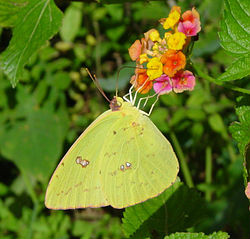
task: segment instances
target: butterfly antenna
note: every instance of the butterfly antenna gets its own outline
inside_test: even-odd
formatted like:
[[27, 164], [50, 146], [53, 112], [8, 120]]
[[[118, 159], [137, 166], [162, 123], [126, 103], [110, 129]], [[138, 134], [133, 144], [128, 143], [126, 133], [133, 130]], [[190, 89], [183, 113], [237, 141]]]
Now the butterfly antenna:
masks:
[[100, 92], [109, 103], [112, 101], [107, 97], [102, 88], [100, 85], [100, 84], [95, 74], [92, 76], [92, 75], [88, 69], [89, 68], [85, 68], [88, 74], [92, 80], [93, 81]]

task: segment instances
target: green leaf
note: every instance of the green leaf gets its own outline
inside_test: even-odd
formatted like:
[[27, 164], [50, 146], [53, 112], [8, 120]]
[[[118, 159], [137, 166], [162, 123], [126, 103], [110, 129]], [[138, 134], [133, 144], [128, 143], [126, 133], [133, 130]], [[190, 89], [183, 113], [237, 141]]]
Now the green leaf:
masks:
[[192, 226], [200, 220], [204, 215], [204, 210], [205, 204], [203, 200], [199, 195], [194, 189], [190, 189], [181, 183], [177, 182], [171, 187], [166, 190], [166, 191], [156, 198], [151, 199], [145, 202], [125, 209], [123, 221], [123, 228], [124, 232], [127, 237], [133, 235], [133, 238], [145, 238], [149, 236], [152, 232], [156, 232], [157, 234], [162, 235], [166, 234], [166, 232], [171, 233], [178, 231], [182, 231]]
[[41, 109], [39, 110], [34, 110], [25, 121], [18, 121], [5, 131], [4, 138], [1, 143], [1, 149], [2, 155], [11, 160], [20, 168], [36, 176], [41, 181], [46, 181], [55, 166], [55, 162], [59, 159], [62, 149], [63, 140], [65, 135], [62, 134], [62, 127], [67, 127], [60, 119], [57, 115], [53, 114], [46, 110]]
[[216, 132], [222, 134], [222, 136], [226, 139], [227, 137], [226, 128], [222, 118], [219, 114], [215, 113], [215, 114], [210, 115], [208, 119], [208, 123], [209, 123], [211, 128]]
[[240, 122], [233, 122], [229, 129], [232, 134], [233, 138], [237, 141], [240, 151], [244, 156], [246, 147], [250, 142], [250, 101], [249, 97], [240, 97], [238, 100], [238, 105], [236, 109], [236, 113], [238, 116]]
[[191, 233], [187, 232], [187, 233], [182, 232], [178, 232], [165, 237], [164, 239], [228, 239], [229, 237], [229, 235], [225, 232], [221, 232], [221, 231], [219, 232], [215, 232], [209, 235], [205, 235], [205, 234], [201, 232], [199, 233]]
[[243, 55], [245, 56], [239, 58], [235, 61], [232, 64], [232, 65], [227, 68], [226, 72], [225, 72], [217, 78], [219, 79], [217, 80], [226, 81], [231, 81], [236, 79], [240, 79], [250, 74], [250, 54], [246, 55]]
[[221, 46], [232, 55], [239, 57], [218, 79], [222, 81], [229, 81], [233, 80], [240, 79], [250, 74], [250, 66], [249, 68], [250, 60], [250, 23], [249, 19], [250, 13], [250, 0], [225, 0], [225, 7], [224, 16], [221, 22], [221, 30], [219, 34]]
[[233, 123], [229, 128], [229, 129], [232, 134], [233, 138], [237, 141], [239, 149], [241, 153], [244, 157], [244, 164], [243, 162], [244, 171], [243, 175], [244, 177], [245, 183], [250, 181], [250, 159], [249, 155], [250, 135], [250, 101], [249, 97], [240, 97], [236, 100], [238, 101], [236, 111], [236, 115], [237, 113], [240, 122], [233, 122]]
[[42, 107], [38, 106], [36, 91], [33, 94], [20, 84], [17, 88], [18, 94], [14, 95], [17, 101], [17, 104], [15, 108], [9, 111], [10, 120], [3, 123], [0, 128], [0, 149], [1, 155], [15, 163], [17, 167], [24, 171], [29, 175], [34, 177], [42, 182], [46, 182], [59, 159], [62, 153], [63, 143], [65, 139], [68, 127], [68, 116], [66, 110], [63, 92], [58, 97], [58, 91], [53, 88], [46, 97], [46, 101], [43, 101]]
[[60, 10], [56, 6], [53, 0], [30, 0], [29, 4], [22, 8], [18, 15], [18, 19], [20, 19], [15, 26], [13, 30], [13, 36], [8, 47], [4, 52], [1, 58], [1, 62], [0, 66], [6, 74], [10, 80], [13, 87], [15, 87], [19, 79], [22, 75], [23, 68], [28, 61], [31, 56], [54, 35], [58, 31], [61, 24], [62, 14]]
[[65, 17], [64, 15], [62, 26], [60, 31], [60, 35], [63, 40], [68, 42], [72, 42], [78, 33], [81, 26], [82, 18], [82, 12], [83, 14], [82, 7], [82, 3], [73, 3], [66, 9], [65, 13]]
[[17, 19], [17, 15], [21, 8], [25, 6], [28, 2], [24, 0], [10, 0], [8, 1], [4, 0], [0, 0], [0, 26], [3, 27], [12, 27], [14, 26]]

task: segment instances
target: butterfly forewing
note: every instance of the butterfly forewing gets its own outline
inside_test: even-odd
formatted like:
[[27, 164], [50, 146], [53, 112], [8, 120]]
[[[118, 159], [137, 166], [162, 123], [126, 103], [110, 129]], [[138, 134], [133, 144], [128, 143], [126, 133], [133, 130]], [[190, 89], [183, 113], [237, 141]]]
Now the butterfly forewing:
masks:
[[100, 165], [100, 155], [103, 148], [103, 142], [105, 142], [107, 133], [116, 120], [114, 117], [109, 117], [112, 111], [109, 111], [104, 113], [94, 121], [72, 146], [61, 161], [54, 173], [47, 189], [45, 203], [48, 208], [57, 209], [83, 208], [86, 207], [99, 207], [109, 205], [109, 204], [101, 188], [101, 183], [99, 171]]

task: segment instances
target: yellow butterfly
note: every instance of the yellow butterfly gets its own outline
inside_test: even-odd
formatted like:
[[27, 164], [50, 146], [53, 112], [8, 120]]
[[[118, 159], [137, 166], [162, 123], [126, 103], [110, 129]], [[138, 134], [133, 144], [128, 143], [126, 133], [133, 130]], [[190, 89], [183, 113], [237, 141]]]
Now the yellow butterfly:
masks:
[[49, 183], [46, 194], [45, 203], [46, 207], [52, 209], [70, 209], [91, 207], [96, 208], [110, 205], [115, 208], [122, 208], [137, 204], [151, 198], [155, 197], [161, 193], [175, 182], [179, 169], [179, 165], [175, 154], [170, 144], [145, 113], [133, 105], [134, 101], [130, 101], [125, 98], [126, 101], [119, 97], [114, 97], [110, 104], [110, 109], [99, 116], [81, 135], [70, 148], [57, 167]]

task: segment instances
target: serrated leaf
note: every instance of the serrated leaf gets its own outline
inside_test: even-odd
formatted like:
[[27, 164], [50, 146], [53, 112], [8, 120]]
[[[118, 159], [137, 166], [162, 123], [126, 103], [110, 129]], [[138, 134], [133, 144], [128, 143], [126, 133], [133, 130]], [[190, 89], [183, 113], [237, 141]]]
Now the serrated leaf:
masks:
[[232, 134], [233, 138], [237, 141], [240, 151], [244, 156], [246, 147], [250, 142], [250, 102], [249, 97], [243, 97], [245, 98], [241, 98], [238, 104], [239, 105], [236, 109], [236, 113], [238, 116], [240, 122], [233, 122], [231, 126], [229, 127], [230, 131]]
[[219, 34], [220, 39], [222, 47], [230, 53], [238, 55], [245, 54], [249, 54], [250, 48], [250, 23], [249, 19], [250, 13], [250, 1], [246, 0], [225, 0], [225, 7], [224, 16], [221, 22], [221, 30]]
[[1, 60], [0, 66], [3, 70], [10, 80], [13, 87], [15, 87], [18, 81], [22, 74], [23, 68], [28, 61], [31, 56], [43, 45], [58, 31], [61, 24], [62, 14], [60, 10], [56, 6], [53, 0], [30, 0], [28, 4], [20, 11], [18, 15], [18, 19], [20, 19], [15, 26], [13, 32], [13, 36], [8, 47], [2, 55]]
[[223, 81], [229, 81], [237, 79], [240, 79], [250, 74], [250, 55], [244, 55], [244, 56], [237, 59], [237, 60], [233, 62], [231, 66], [226, 69], [226, 72], [225, 72], [216, 79]]
[[14, 26], [17, 19], [18, 12], [22, 9], [21, 8], [25, 6], [28, 2], [28, 0], [27, 1], [23, 0], [12, 0], [8, 1], [4, 0], [0, 0], [0, 26], [3, 27], [12, 27]]
[[124, 232], [127, 237], [133, 235], [133, 238], [145, 238], [151, 235], [152, 232], [157, 232], [157, 234], [162, 235], [166, 234], [166, 232], [171, 233], [178, 231], [182, 231], [189, 227], [193, 226], [198, 221], [204, 216], [204, 210], [205, 204], [203, 200], [199, 195], [194, 189], [190, 189], [182, 184], [177, 182], [163, 193], [156, 198], [151, 199], [143, 203], [127, 208], [124, 213], [123, 224], [123, 228]]
[[205, 234], [201, 232], [202, 233], [191, 233], [187, 232], [187, 233], [182, 232], [178, 232], [165, 237], [164, 239], [228, 239], [229, 237], [229, 235], [225, 232], [221, 232], [221, 231], [219, 232], [215, 232], [209, 235], [205, 235]]
[[229, 128], [229, 129], [232, 134], [233, 138], [237, 141], [239, 149], [241, 153], [244, 157], [244, 162], [243, 164], [244, 168], [244, 172], [243, 174], [245, 182], [249, 182], [250, 170], [250, 159], [249, 155], [250, 135], [250, 101], [249, 97], [240, 97], [236, 100], [238, 101], [236, 111], [236, 115], [237, 113], [240, 122], [233, 122], [233, 123]]
[[250, 51], [250, 22], [249, 18], [250, 14], [250, 0], [225, 0], [225, 9], [223, 18], [221, 21], [221, 30], [219, 34], [221, 46], [232, 55], [239, 57], [226, 71], [226, 72], [219, 77], [219, 80], [224, 81], [229, 81], [233, 80], [240, 79], [250, 74], [250, 65], [249, 67], [250, 57], [249, 53]]

